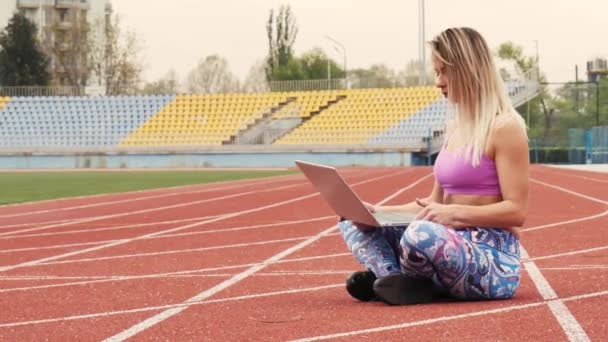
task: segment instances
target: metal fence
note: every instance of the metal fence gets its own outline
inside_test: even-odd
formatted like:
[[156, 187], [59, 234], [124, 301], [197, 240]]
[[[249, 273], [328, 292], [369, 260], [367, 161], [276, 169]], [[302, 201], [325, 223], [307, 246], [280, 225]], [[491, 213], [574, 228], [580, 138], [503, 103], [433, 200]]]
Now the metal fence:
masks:
[[568, 130], [569, 147], [568, 154], [569, 162], [575, 164], [589, 164], [608, 163], [608, 126], [602, 126], [586, 129], [574, 128]]
[[373, 78], [363, 79], [359, 78], [351, 79], [345, 79], [340, 79], [297, 80], [281, 81], [273, 81], [269, 82], [269, 89], [274, 92], [305, 91], [335, 90], [346, 89], [359, 89], [382, 88], [391, 88], [404, 87], [408, 86], [406, 83], [396, 79], [383, 79]]
[[19, 86], [17, 87], [0, 87], [0, 96], [7, 96], [11, 97], [24, 96], [77, 96], [84, 95], [83, 89], [79, 87], [63, 86], [50, 87], [40, 86]]

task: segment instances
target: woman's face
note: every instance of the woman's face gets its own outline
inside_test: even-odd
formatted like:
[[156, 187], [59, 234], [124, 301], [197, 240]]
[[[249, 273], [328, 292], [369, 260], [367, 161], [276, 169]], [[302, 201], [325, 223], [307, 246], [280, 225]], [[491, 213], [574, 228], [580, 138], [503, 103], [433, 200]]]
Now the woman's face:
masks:
[[433, 66], [435, 73], [435, 82], [436, 86], [440, 89], [443, 95], [449, 100], [450, 100], [448, 92], [448, 81], [449, 81], [445, 72], [445, 64], [434, 55], [433, 54], [432, 59]]

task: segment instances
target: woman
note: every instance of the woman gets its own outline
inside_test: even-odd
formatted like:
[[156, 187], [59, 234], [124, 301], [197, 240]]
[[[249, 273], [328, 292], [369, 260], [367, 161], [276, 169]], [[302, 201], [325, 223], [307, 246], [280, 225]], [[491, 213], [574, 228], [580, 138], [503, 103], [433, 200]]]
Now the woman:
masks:
[[428, 302], [440, 292], [459, 299], [505, 299], [513, 296], [520, 281], [519, 228], [524, 222], [528, 208], [529, 156], [525, 124], [511, 104], [484, 38], [475, 30], [468, 28], [451, 28], [442, 32], [430, 42], [437, 86], [455, 109], [455, 115], [447, 125], [445, 142], [434, 166], [435, 184], [429, 197], [399, 206], [367, 206], [371, 211], [387, 211], [417, 214], [416, 220], [404, 228], [368, 227], [344, 219], [338, 226], [349, 248], [367, 270], [353, 273], [347, 278], [347, 290], [355, 298], [365, 301], [375, 299], [394, 305]]

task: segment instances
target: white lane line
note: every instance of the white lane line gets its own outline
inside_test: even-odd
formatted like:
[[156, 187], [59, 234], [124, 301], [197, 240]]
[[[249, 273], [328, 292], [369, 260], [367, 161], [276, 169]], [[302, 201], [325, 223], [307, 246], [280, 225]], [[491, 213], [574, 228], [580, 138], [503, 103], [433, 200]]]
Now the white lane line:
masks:
[[598, 246], [600, 247], [596, 247], [580, 250], [572, 251], [549, 255], [529, 258], [530, 261], [535, 261], [562, 257], [566, 256], [570, 256], [580, 254], [584, 254], [592, 252], [601, 251], [608, 249], [608, 246]]
[[254, 242], [247, 242], [235, 244], [212, 246], [188, 249], [163, 251], [159, 252], [140, 253], [134, 254], [115, 255], [104, 257], [77, 259], [66, 260], [38, 263], [39, 266], [50, 265], [77, 263], [91, 262], [140, 257], [144, 257], [166, 255], [186, 253], [197, 252], [222, 249], [241, 248], [249, 246], [257, 246], [273, 244], [277, 244], [302, 240], [309, 238], [309, 236], [305, 236], [301, 237], [289, 238], [273, 240], [266, 240]]
[[509, 306], [493, 309], [472, 312], [463, 314], [451, 315], [428, 319], [398, 324], [365, 329], [346, 332], [327, 335], [316, 336], [293, 340], [290, 342], [307, 342], [324, 340], [356, 336], [356, 335], [376, 333], [387, 331], [403, 329], [416, 326], [427, 325], [442, 322], [468, 318], [482, 316], [532, 308], [546, 305], [550, 305], [554, 302], [565, 302], [574, 301], [608, 295], [608, 290], [598, 292], [564, 298], [560, 300], [553, 300]]
[[[95, 221], [104, 219], [120, 217], [160, 210], [164, 210], [184, 206], [198, 204], [235, 197], [249, 195], [249, 194], [273, 191], [281, 188], [285, 189], [291, 187], [296, 187], [300, 185], [306, 185], [310, 183], [303, 181], [288, 185], [283, 187], [279, 186], [275, 188], [267, 188], [262, 190], [258, 190], [243, 192], [236, 194], [208, 199], [173, 205], [155, 208], [151, 208], [146, 210], [134, 211], [94, 217], [87, 217], [66, 221], [60, 224], [51, 225], [47, 225], [40, 227], [10, 232], [0, 233], [0, 240], [5, 236], [9, 236], [8, 239], [13, 238], [13, 234], [19, 234], [31, 231], [36, 231], [72, 225], [87, 222]], [[265, 179], [255, 184], [255, 185], [267, 183], [272, 181], [273, 185], [277, 183], [272, 180], [274, 179]], [[15, 235], [15, 237], [25, 236], [23, 235]], [[348, 173], [352, 175], [353, 171]], [[300, 180], [300, 176], [296, 180]], [[294, 180], [289, 179], [290, 182]]]
[[[24, 326], [60, 322], [107, 317], [137, 313], [203, 305], [261, 298], [317, 291], [330, 290], [336, 288], [342, 288], [344, 284], [340, 283], [314, 287], [304, 288], [231, 297], [187, 303], [171, 304], [105, 312], [36, 320], [0, 323], [0, 328]], [[552, 301], [543, 301], [509, 306], [489, 310], [475, 311], [470, 313], [448, 316], [444, 316], [436, 318], [394, 325], [335, 334], [305, 338], [296, 341], [311, 341], [353, 336], [363, 334], [394, 330], [452, 320], [507, 312], [515, 310], [520, 310], [547, 305]], [[608, 295], [608, 290], [563, 298], [560, 300], [566, 302], [582, 300]]]
[[603, 212], [579, 218], [561, 222], [548, 224], [528, 228], [524, 228], [520, 231], [524, 232], [528, 232], [543, 229], [549, 228], [561, 225], [573, 223], [577, 223], [581, 222], [595, 219], [603, 217], [608, 215], [608, 210], [603, 211]]
[[0, 328], [9, 327], [23, 326], [48, 323], [69, 321], [94, 318], [115, 316], [116, 315], [122, 315], [134, 313], [154, 311], [179, 308], [183, 307], [186, 308], [195, 305], [206, 305], [214, 303], [219, 303], [252, 299], [298, 293], [317, 291], [336, 288], [345, 286], [342, 284], [332, 284], [328, 285], [308, 288], [303, 288], [265, 293], [256, 294], [225, 298], [213, 300], [208, 300], [190, 303], [171, 304], [131, 309], [98, 313], [70, 316], [66, 317], [16, 322], [4, 323], [0, 323]]
[[531, 179], [532, 182], [551, 188], [564, 192], [568, 193], [575, 196], [583, 198], [588, 200], [606, 205], [608, 205], [608, 201], [604, 201], [604, 200], [589, 196], [575, 191], [558, 186], [544, 182], [535, 179]]
[[[522, 258], [527, 260], [522, 263], [540, 294], [544, 300], [554, 300], [548, 305], [551, 311], [568, 337], [569, 341], [589, 341], [589, 337], [574, 316], [565, 305], [564, 303], [559, 300], [557, 294], [543, 275], [522, 245], [520, 249]], [[534, 179], [532, 179], [533, 182], [551, 188], [579, 197], [595, 202], [601, 203], [607, 206], [608, 202], [589, 196], [561, 187], [550, 184]]]
[[317, 217], [309, 219], [305, 219], [292, 221], [284, 221], [271, 223], [261, 224], [249, 226], [241, 226], [221, 229], [217, 229], [198, 231], [179, 233], [172, 234], [168, 234], [156, 237], [150, 238], [151, 239], [157, 239], [177, 237], [197, 235], [218, 233], [222, 233], [238, 231], [258, 229], [278, 227], [283, 227], [296, 224], [317, 222], [321, 221], [325, 221], [331, 219], [335, 220], [337, 216], [333, 215], [325, 216]]
[[552, 173], [553, 173], [561, 175], [568, 176], [576, 178], [588, 180], [601, 183], [608, 183], [608, 180], [590, 177], [580, 174], [577, 173], [563, 172], [557, 170], [562, 170], [564, 169], [559, 169], [555, 167], [551, 167]]
[[0, 237], [24, 233], [32, 231], [36, 231], [82, 223], [127, 216], [165, 210], [178, 208], [201, 204], [216, 201], [233, 198], [264, 192], [268, 192], [295, 187], [308, 184], [305, 182], [299, 182], [295, 184], [286, 185], [259, 190], [246, 191], [234, 194], [226, 195], [183, 203], [165, 206], [150, 208], [134, 211], [90, 217], [79, 219], [61, 224], [45, 226], [8, 232], [0, 233]]
[[[107, 279], [84, 281], [65, 283], [12, 288], [0, 289], [0, 293], [46, 289], [71, 286], [78, 286], [99, 283], [135, 280], [148, 279], [163, 278], [176, 275], [195, 274], [205, 272], [218, 271], [222, 271], [234, 269], [241, 269], [252, 266], [259, 265], [259, 263], [250, 263], [246, 264], [214, 267], [170, 272], [166, 273], [162, 273], [138, 275], [116, 275], [114, 279], [107, 278]], [[274, 263], [275, 264], [291, 263], [296, 262], [339, 257], [351, 257], [351, 253], [342, 253], [338, 254], [333, 254], [309, 257], [286, 259], [280, 260]]]
[[[319, 222], [331, 219], [335, 219], [335, 215], [331, 216], [325, 216], [302, 220], [275, 222], [266, 224], [262, 224], [250, 226], [240, 226], [231, 228], [207, 230], [172, 234], [162, 235], [143, 239], [146, 240], [160, 239], [167, 238], [176, 237], [197, 235], [229, 232], [246, 230], [259, 229], [278, 227], [283, 227], [303, 223]], [[0, 253], [7, 253], [47, 249], [54, 249], [68, 247], [82, 246], [114, 242], [119, 240], [114, 239], [112, 240], [101, 240], [93, 242], [86, 242], [61, 245], [39, 246], [27, 247], [15, 249], [0, 250]], [[185, 220], [186, 222], [202, 220], [205, 219], [218, 217], [218, 215]], [[94, 229], [92, 230], [85, 230], [81, 232], [97, 231]], [[24, 237], [29, 235], [20, 235], [19, 238]], [[57, 233], [47, 233], [50, 235], [54, 235]], [[46, 234], [35, 234], [38, 236]], [[167, 223], [170, 221], [165, 221], [163, 223]], [[155, 223], [149, 225], [155, 225]], [[134, 228], [134, 226], [129, 228]]]
[[[61, 280], [87, 279], [94, 280], [123, 280], [124, 277], [116, 276], [53, 276], [7, 276], [5, 277], [0, 277], [0, 281], [25, 281], [23, 280], [34, 281]], [[347, 275], [353, 271], [351, 270], [305, 270], [303, 271], [283, 271], [261, 272], [256, 273], [254, 276], [284, 276], [288, 275], [293, 276], [305, 276], [309, 275], [313, 276], [326, 275]], [[203, 273], [201, 274], [176, 274], [163, 276], [162, 279], [175, 278], [202, 277], [225, 277], [234, 276], [236, 273]], [[162, 277], [154, 277], [160, 279]]]
[[[62, 235], [68, 235], [82, 233], [94, 232], [112, 230], [133, 229], [151, 226], [157, 226], [190, 222], [195, 222], [218, 217], [223, 215], [211, 215], [209, 216], [205, 216], [187, 219], [179, 220], [161, 221], [149, 223], [141, 223], [115, 227], [100, 228], [66, 231], [46, 233], [28, 234], [6, 237], [0, 237], [0, 240], [5, 239], [15, 239], [29, 237], [36, 237]], [[245, 226], [230, 228], [189, 232], [172, 234], [149, 238], [151, 239], [183, 236], [213, 233], [236, 230], [244, 230], [287, 225], [301, 223], [315, 222], [325, 220], [331, 218], [335, 219], [335, 215], [295, 221], [286, 221], [250, 226]], [[44, 246], [48, 248], [52, 246]]]
[[34, 247], [18, 248], [14, 249], [0, 250], [0, 253], [13, 253], [20, 252], [35, 251], [51, 249], [58, 249], [63, 248], [78, 247], [92, 245], [96, 245], [104, 243], [113, 242], [118, 240], [107, 240], [103, 241], [87, 242], [70, 244], [58, 245], [48, 246]]
[[[216, 218], [187, 225], [138, 236], [126, 239], [119, 240], [115, 242], [62, 254], [26, 262], [14, 265], [0, 267], [0, 272], [25, 267], [37, 265], [41, 263], [81, 254], [99, 250], [124, 244], [134, 241], [187, 229], [201, 225], [251, 213], [281, 206], [317, 196], [317, 192], [314, 193], [271, 204], [251, 209], [235, 212]], [[353, 186], [370, 182], [407, 173], [408, 172], [399, 172], [381, 176], [370, 179], [353, 184]], [[265, 191], [273, 191], [293, 186], [281, 186], [276, 188], [272, 188], [255, 192], [258, 193]], [[223, 197], [230, 198], [237, 196], [231, 195]]]
[[579, 266], [559, 267], [544, 267], [540, 269], [543, 271], [554, 271], [552, 270], [559, 271], [569, 270], [578, 271], [587, 270], [594, 271], [606, 269], [608, 269], [608, 265], [600, 265], [596, 266]]
[[[85, 200], [94, 199], [100, 197], [112, 197], [128, 195], [136, 195], [143, 194], [143, 196], [139, 196], [120, 199], [116, 199], [103, 202], [96, 202], [85, 204], [81, 204], [64, 207], [21, 212], [17, 213], [0, 215], [0, 218], [7, 218], [23, 216], [28, 216], [53, 212], [88, 208], [109, 205], [125, 203], [142, 200], [146, 200], [158, 198], [202, 193], [214, 191], [225, 190], [246, 186], [254, 186], [260, 183], [262, 184], [268, 182], [268, 178], [263, 178], [235, 180], [228, 183], [219, 183], [193, 184], [181, 186], [142, 190], [118, 193], [93, 195], [55, 199], [33, 202], [21, 203], [10, 205], [0, 206], [0, 210], [5, 207], [10, 206], [14, 206], [40, 204], [51, 202], [58, 202], [72, 200]], [[271, 177], [278, 182], [289, 181], [300, 175], [286, 175], [282, 176]], [[177, 191], [169, 192], [173, 190], [183, 190]], [[150, 195], [147, 193], [156, 193]]]
[[34, 225], [38, 225], [42, 224], [44, 225], [51, 224], [55, 224], [68, 222], [74, 220], [72, 219], [63, 219], [61, 220], [52, 220], [33, 223], [30, 222], [26, 223], [13, 224], [9, 225], [2, 226], [1, 225], [0, 230], [11, 229], [22, 227], [30, 227]]
[[24, 234], [0, 237], [0, 240], [11, 240], [25, 238], [64, 235], [73, 235], [75, 234], [105, 231], [118, 230], [124, 230], [143, 228], [154, 226], [159, 226], [199, 221], [218, 217], [222, 215], [207, 215], [209, 216], [204, 216], [185, 219], [161, 221], [145, 223], [139, 223], [124, 225], [126, 224], [99, 228], [92, 228], [78, 227], [83, 229], [72, 230], [66, 231], [52, 232], [29, 234]]
[[[215, 230], [170, 234], [147, 238], [149, 239], [153, 239], [177, 236], [203, 234], [214, 232], [223, 232], [235, 230], [253, 229], [269, 227], [277, 225], [283, 225], [294, 224], [304, 222], [308, 222], [330, 218], [334, 218], [336, 216], [327, 216], [310, 219], [311, 220], [291, 221], [287, 221], [283, 223], [257, 225], [223, 229], [219, 230]], [[606, 249], [608, 249], [608, 245], [604, 247], [599, 247], [568, 252], [527, 259], [522, 259], [522, 262], [531, 260], [532, 261], [536, 260], [554, 258], [571, 255], [580, 254]], [[564, 221], [551, 224], [551, 226], [558, 226], [561, 224], [576, 222], [585, 220], [585, 218], [580, 219]], [[81, 285], [88, 284], [85, 282], [59, 284], [56, 286], [62, 286]], [[542, 226], [532, 227], [527, 229], [533, 230], [540, 227], [548, 228], [546, 224]], [[335, 256], [340, 256], [351, 255], [348, 253], [344, 253], [340, 254], [336, 254]], [[255, 265], [253, 264], [245, 264], [239, 266], [244, 267]], [[112, 242], [116, 240], [110, 240], [108, 241], [101, 241], [104, 242]], [[166, 273], [162, 273], [158, 276], [162, 276]], [[126, 280], [135, 278], [123, 278]], [[37, 289], [40, 287], [34, 287], [31, 289]], [[124, 280], [122, 278], [117, 280]], [[146, 278], [148, 275], [144, 275]], [[0, 293], [3, 292], [1, 289]]]
[[[315, 242], [324, 236], [336, 230], [337, 226], [333, 226], [318, 234], [267, 259], [260, 264], [252, 267], [234, 276], [223, 282], [204, 291], [185, 301], [184, 304], [189, 304], [201, 301], [231, 286], [263, 269], [268, 265], [281, 259]], [[105, 340], [106, 341], [123, 341], [181, 312], [190, 306], [187, 305], [182, 307], [169, 309], [151, 317]], [[428, 173], [405, 188], [410, 189], [430, 177], [433, 173]], [[393, 196], [389, 196], [379, 203], [381, 204], [393, 198]]]

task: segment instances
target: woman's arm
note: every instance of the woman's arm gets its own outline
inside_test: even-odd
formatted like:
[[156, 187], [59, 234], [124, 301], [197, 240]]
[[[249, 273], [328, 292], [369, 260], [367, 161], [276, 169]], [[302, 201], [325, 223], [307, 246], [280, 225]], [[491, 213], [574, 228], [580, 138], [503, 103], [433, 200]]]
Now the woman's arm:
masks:
[[498, 125], [494, 133], [495, 161], [502, 193], [503, 201], [494, 204], [483, 206], [460, 206], [457, 211], [456, 220], [466, 224], [484, 226], [513, 227], [522, 226], [526, 218], [528, 207], [529, 173], [529, 152], [527, 139], [524, 128], [515, 120], [509, 120], [503, 124]]
[[[387, 206], [383, 206], [377, 205], [373, 206], [373, 210], [377, 212], [378, 211], [394, 212], [401, 213], [418, 214], [424, 207], [420, 206], [417, 202], [418, 201], [414, 201], [403, 205]], [[431, 194], [423, 201], [430, 202], [443, 203], [443, 190], [436, 180], [435, 180], [433, 188]]]
[[524, 128], [514, 118], [496, 126], [492, 136], [495, 148], [495, 160], [503, 201], [494, 204], [479, 206], [461, 205], [455, 204], [445, 205], [421, 202], [420, 204], [425, 207], [418, 215], [418, 219], [430, 220], [442, 224], [456, 228], [476, 226], [487, 227], [500, 227], [505, 228], [522, 226], [527, 215], [528, 203], [529, 171], [529, 155], [527, 139]]

